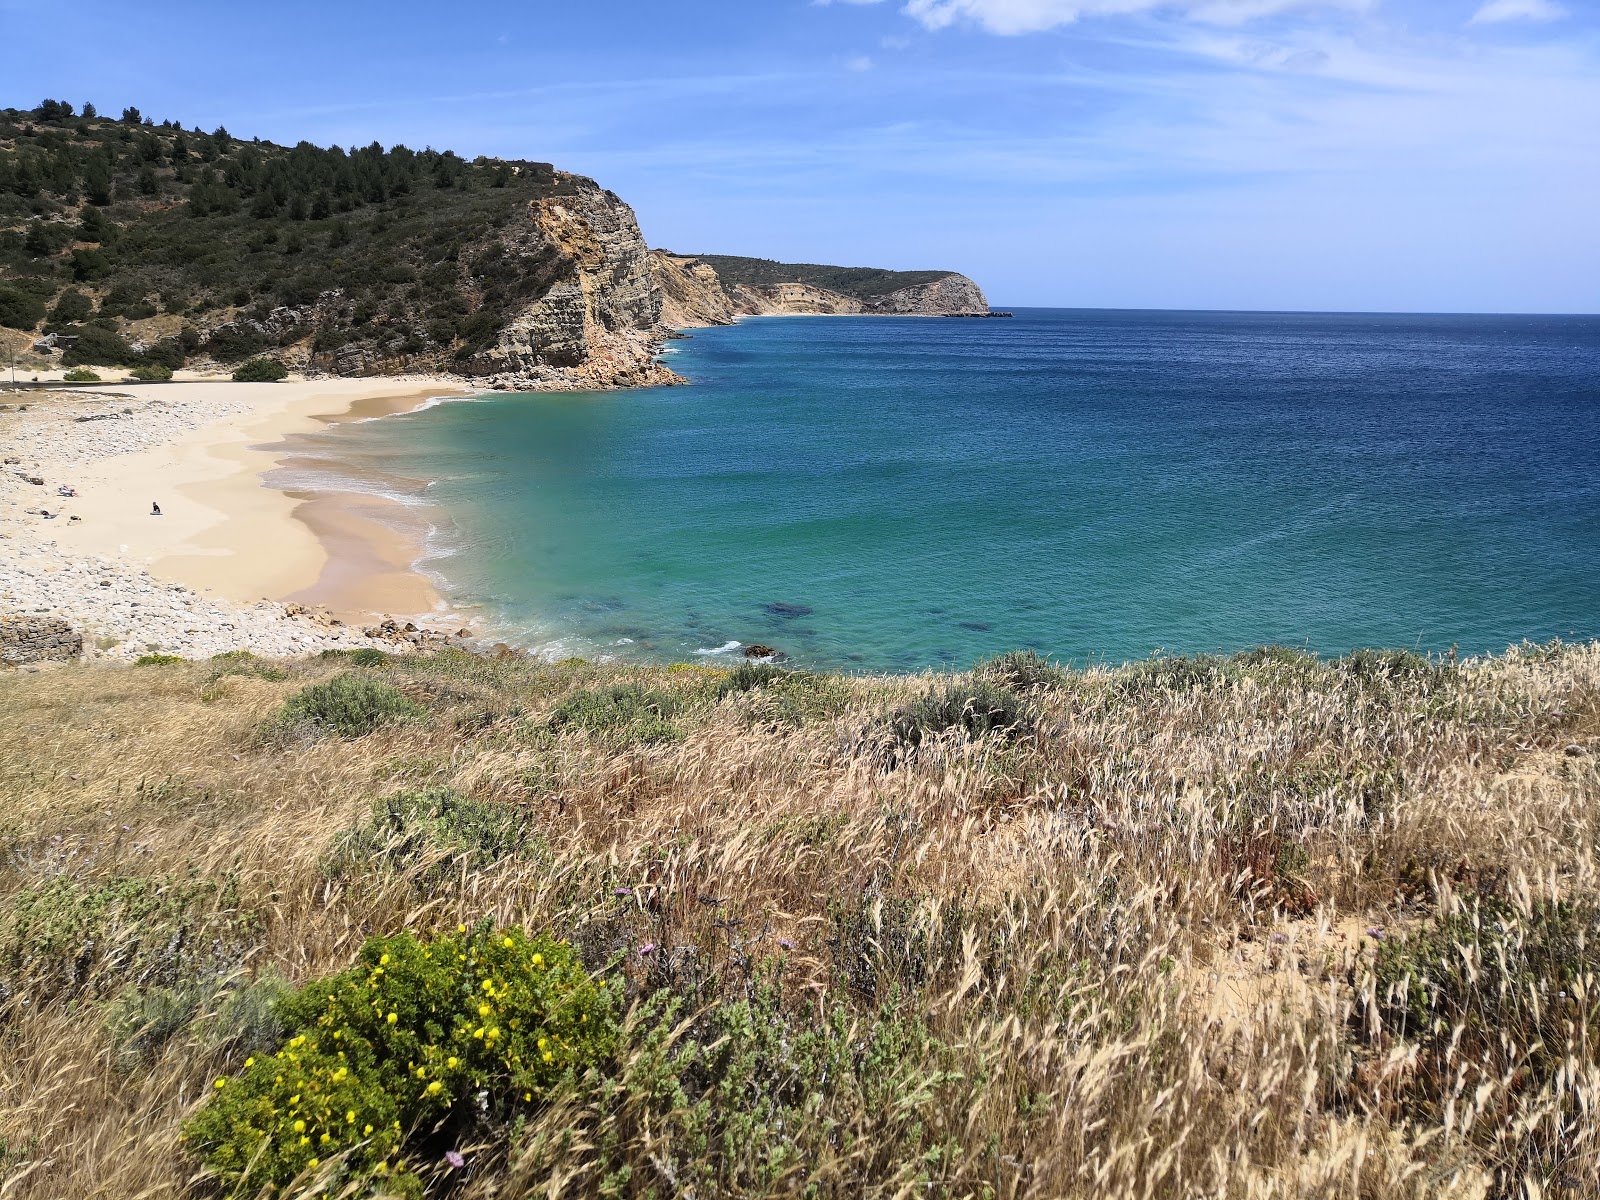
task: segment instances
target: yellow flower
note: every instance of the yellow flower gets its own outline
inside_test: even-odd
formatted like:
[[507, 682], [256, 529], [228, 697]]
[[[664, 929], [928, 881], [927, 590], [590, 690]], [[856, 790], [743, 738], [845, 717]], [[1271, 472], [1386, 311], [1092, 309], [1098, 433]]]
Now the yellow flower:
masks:
[[373, 1126], [370, 1124], [365, 1124], [363, 1132], [364, 1136], [370, 1136], [373, 1132]]
[[487, 1040], [493, 1040], [499, 1037], [500, 1031], [496, 1028], [491, 1028], [487, 1030], [486, 1037]]
[[419, 1079], [426, 1078], [426, 1067], [417, 1067], [416, 1074]]
[[485, 1035], [485, 1031], [483, 1027], [480, 1027], [474, 1030], [473, 1036], [478, 1039], [482, 1039]]
[[514, 948], [514, 940], [508, 936], [503, 939], [503, 946], [508, 949]]
[[458, 933], [464, 933], [467, 931], [467, 927], [463, 924], [458, 924]]
[[426, 1090], [428, 1095], [437, 1095], [442, 1089], [442, 1082], [435, 1080], [429, 1084]]
[[553, 1055], [548, 1051], [543, 1054], [542, 1058], [544, 1063], [549, 1064], [553, 1063]]
[[542, 955], [536, 952], [532, 957], [532, 964], [536, 967], [541, 967], [545, 964]]
[[390, 962], [390, 955], [386, 953], [380, 957], [380, 966], [387, 966]]
[[348, 1110], [346, 1115], [347, 1123], [354, 1124], [357, 1115], [353, 1109], [352, 1110]]
[[380, 1175], [386, 1175], [389, 1169], [387, 1162], [381, 1162], [376, 1168], [376, 1173]]
[[491, 1006], [487, 1004], [480, 1004], [478, 1008], [478, 1014], [481, 1017], [487, 1017], [492, 1011]]
[[393, 1025], [397, 1023], [398, 1017], [396, 1012], [391, 1011], [386, 1018], [388, 1024]]
[[246, 1059], [245, 1064], [244, 1064], [246, 1068], [253, 1067], [255, 1060], [253, 1056]]
[[220, 1078], [216, 1080], [214, 1087], [217, 1089], [222, 1089], [226, 1084], [226, 1078]]
[[299, 1140], [299, 1145], [303, 1147], [310, 1144], [310, 1140], [309, 1136], [302, 1136]]
[[494, 986], [491, 980], [485, 979], [482, 984], [483, 990], [488, 993], [492, 994], [494, 990]]
[[323, 1133], [320, 1137], [320, 1144], [325, 1146], [331, 1142], [331, 1136], [327, 1133]]
[[293, 1126], [294, 1132], [299, 1133], [304, 1133], [306, 1126], [306, 1122], [302, 1119], [294, 1121]]
[[524, 1092], [524, 1101], [531, 1101], [532, 1097], [531, 1092]]
[[314, 1169], [318, 1167], [320, 1163], [320, 1159], [314, 1157], [309, 1160], [308, 1165], [308, 1169]]
[[455, 1056], [452, 1056], [447, 1059], [447, 1067], [453, 1069], [459, 1066], [459, 1058]]

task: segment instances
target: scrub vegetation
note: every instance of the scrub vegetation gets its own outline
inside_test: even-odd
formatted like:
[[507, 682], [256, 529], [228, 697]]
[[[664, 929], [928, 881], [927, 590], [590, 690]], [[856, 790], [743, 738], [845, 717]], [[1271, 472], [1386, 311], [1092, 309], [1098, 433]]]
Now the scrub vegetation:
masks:
[[0, 109], [0, 327], [73, 336], [62, 363], [173, 370], [192, 362], [246, 364], [245, 379], [265, 378], [257, 361], [294, 345], [318, 368], [379, 362], [472, 372], [472, 358], [498, 336], [510, 313], [545, 290], [565, 265], [556, 252], [538, 262], [507, 254], [505, 242], [531, 202], [573, 193], [575, 179], [544, 163], [481, 158], [473, 161], [430, 148], [285, 146], [150, 118], [131, 107], [118, 116], [49, 99], [31, 110]]
[[1018, 653], [955, 676], [850, 678], [764, 666], [653, 668], [439, 654], [72, 667], [0, 678], [0, 1184], [6, 1198], [658, 1196], [1503, 1198], [1596, 1196], [1600, 1149], [1600, 645], [1549, 644], [1473, 661], [1368, 652], [1333, 661], [1287, 649], [1076, 670]]

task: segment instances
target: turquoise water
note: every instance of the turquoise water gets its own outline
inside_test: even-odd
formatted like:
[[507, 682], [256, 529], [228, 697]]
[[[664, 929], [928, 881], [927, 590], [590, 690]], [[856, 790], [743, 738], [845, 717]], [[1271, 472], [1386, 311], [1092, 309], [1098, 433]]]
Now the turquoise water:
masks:
[[962, 664], [1020, 645], [1078, 661], [1292, 643], [1336, 653], [1362, 644], [1489, 652], [1525, 638], [1600, 636], [1600, 317], [1323, 315], [1021, 310], [1013, 320], [774, 318], [693, 333], [670, 359], [693, 386], [620, 393], [496, 396], [342, 429], [328, 436], [390, 480], [432, 481], [423, 494], [443, 517], [437, 569], [454, 601], [480, 606], [501, 637], [554, 652], [681, 660], [760, 641], [815, 665], [894, 671]]

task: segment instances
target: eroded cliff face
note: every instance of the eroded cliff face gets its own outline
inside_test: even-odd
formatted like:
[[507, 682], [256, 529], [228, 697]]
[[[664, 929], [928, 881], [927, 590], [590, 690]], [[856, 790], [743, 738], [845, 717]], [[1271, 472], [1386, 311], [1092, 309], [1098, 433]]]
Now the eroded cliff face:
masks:
[[968, 277], [953, 273], [931, 282], [864, 299], [804, 282], [785, 282], [760, 287], [744, 284], [726, 285], [711, 265], [697, 258], [650, 251], [651, 270], [664, 298], [660, 318], [665, 327], [678, 329], [727, 324], [744, 315], [964, 315], [988, 312], [988, 303], [980, 287]]
[[486, 375], [493, 386], [585, 389], [599, 387], [626, 387], [681, 382], [680, 378], [655, 360], [664, 334], [662, 319], [663, 293], [633, 212], [618, 196], [582, 179], [574, 195], [539, 200], [530, 206], [529, 220], [509, 252], [519, 252], [554, 278], [549, 287], [502, 329], [495, 343], [469, 361], [472, 374]]

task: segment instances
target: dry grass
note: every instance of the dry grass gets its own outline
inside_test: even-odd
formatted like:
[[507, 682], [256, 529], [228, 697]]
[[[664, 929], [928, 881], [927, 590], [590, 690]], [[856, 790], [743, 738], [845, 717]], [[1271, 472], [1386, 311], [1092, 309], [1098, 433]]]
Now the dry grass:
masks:
[[[214, 1195], [178, 1135], [214, 1075], [275, 1034], [260, 989], [345, 969], [367, 936], [489, 918], [569, 938], [594, 970], [625, 974], [635, 1011], [608, 1084], [558, 1095], [533, 1122], [467, 1149], [471, 1169], [439, 1177], [433, 1194], [459, 1196], [1483, 1197], [1600, 1196], [1600, 927], [1600, 645], [1531, 649], [1465, 664], [1318, 663], [1289, 655], [1204, 664], [1162, 662], [1051, 679], [1019, 696], [1024, 721], [968, 739], [962, 727], [892, 748], [889, 715], [944, 679], [803, 680], [719, 696], [719, 672], [496, 663], [452, 654], [374, 669], [426, 712], [349, 741], [277, 720], [284, 699], [344, 665], [302, 661], [275, 673], [203, 665], [72, 669], [0, 680], [0, 1197], [145, 1198]], [[513, 849], [470, 826], [362, 832], [377, 799], [427, 787], [523, 810]], [[623, 684], [654, 707], [633, 726], [549, 721], [574, 692]], [[1558, 902], [1566, 940], [1545, 953]], [[1429, 998], [1407, 1019], [1407, 987]]]

